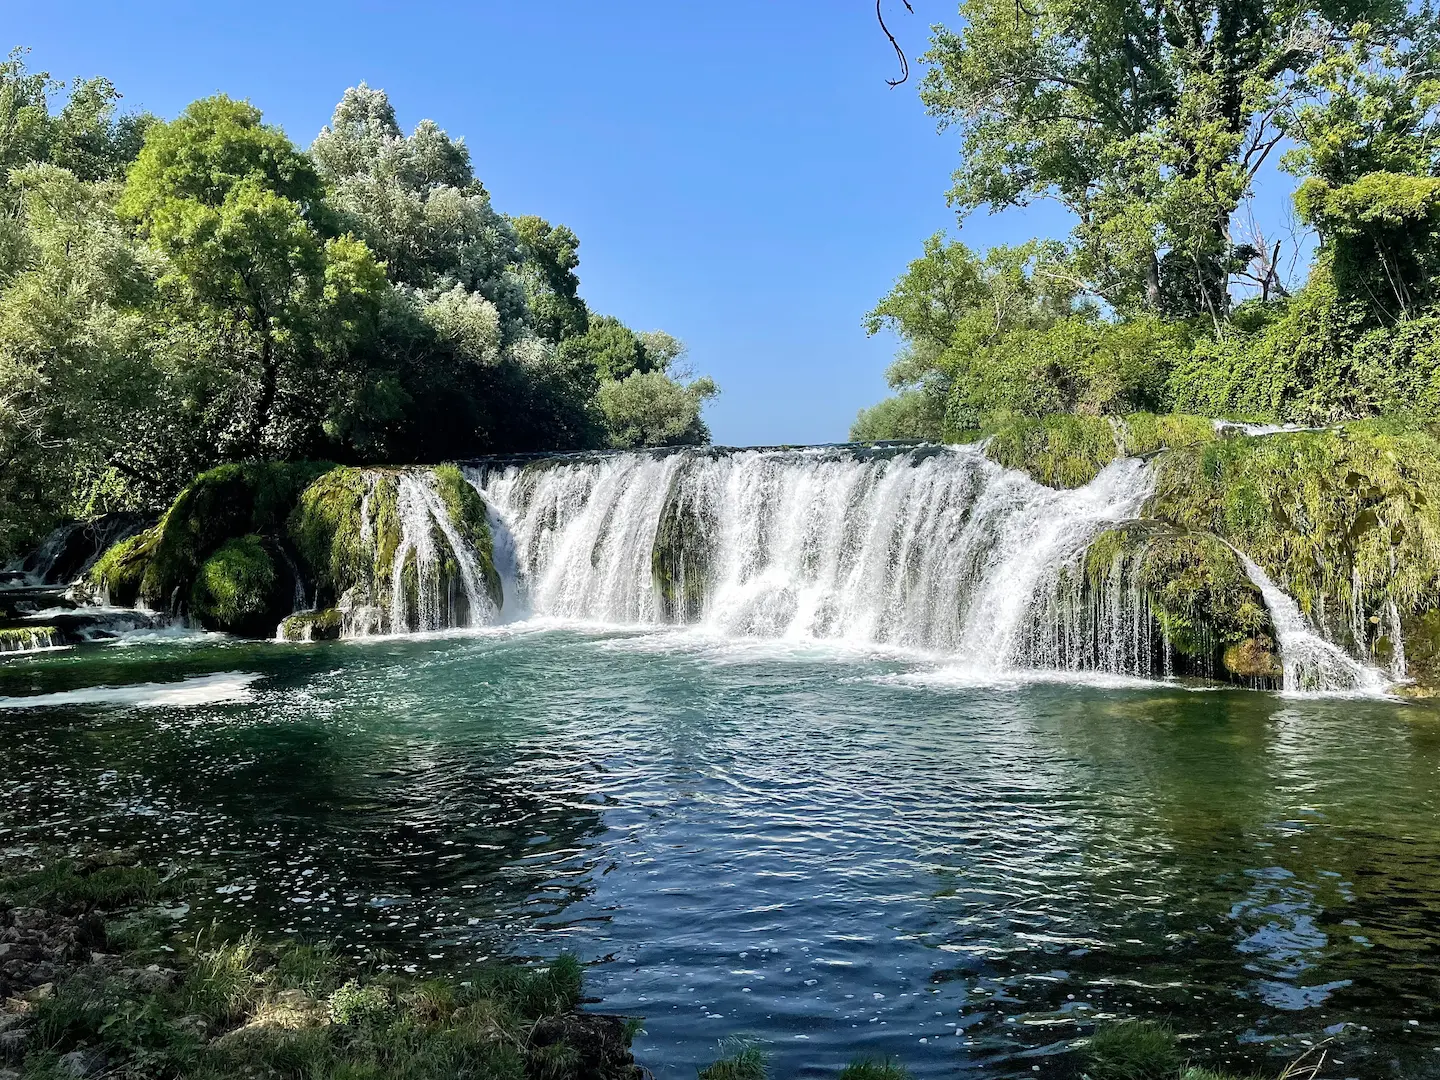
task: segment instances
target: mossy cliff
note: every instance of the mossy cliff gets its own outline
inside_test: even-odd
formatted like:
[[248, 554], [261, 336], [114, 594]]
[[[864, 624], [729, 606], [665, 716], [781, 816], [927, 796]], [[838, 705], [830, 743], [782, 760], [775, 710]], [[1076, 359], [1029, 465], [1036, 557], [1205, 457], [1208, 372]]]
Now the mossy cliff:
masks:
[[[180, 495], [154, 528], [115, 545], [100, 558], [86, 579], [93, 593], [118, 605], [140, 605], [193, 618], [206, 627], [254, 636], [269, 636], [295, 608], [298, 592], [319, 617], [283, 631], [307, 638], [329, 636], [343, 609], [347, 630], [370, 633], [390, 628], [394, 565], [404, 534], [399, 505], [400, 470], [335, 467], [324, 463], [267, 464], [226, 465], [199, 475]], [[429, 479], [456, 531], [472, 551], [489, 596], [498, 609], [502, 599], [484, 501], [453, 465], [432, 470]], [[433, 548], [440, 554], [439, 589], [458, 592], [459, 572], [452, 549], [438, 527], [434, 527]], [[412, 610], [419, 587], [411, 558], [405, 595]]]
[[[1191, 539], [1166, 543], [1168, 571], [1155, 579], [1184, 592], [1189, 581], [1235, 580], [1225, 550], [1193, 538], [1211, 536], [1248, 554], [1279, 586], [1293, 596], [1308, 619], [1330, 639], [1383, 665], [1397, 659], [1395, 627], [1399, 626], [1406, 670], [1421, 691], [1440, 681], [1440, 426], [1387, 420], [1357, 421], [1329, 428], [1248, 435], [1199, 417], [1134, 415], [1122, 420], [1077, 416], [1011, 420], [984, 431], [986, 453], [1000, 464], [1028, 471], [1038, 481], [1056, 487], [1082, 486], [1120, 455], [1153, 457], [1156, 488], [1142, 515]], [[1235, 668], [1266, 669], [1265, 651], [1227, 622], [1241, 587], [1200, 591], [1181, 609], [1209, 612], [1209, 621], [1221, 633]], [[1189, 617], [1174, 619], [1174, 599], [1155, 595], [1156, 616], [1183, 630]]]

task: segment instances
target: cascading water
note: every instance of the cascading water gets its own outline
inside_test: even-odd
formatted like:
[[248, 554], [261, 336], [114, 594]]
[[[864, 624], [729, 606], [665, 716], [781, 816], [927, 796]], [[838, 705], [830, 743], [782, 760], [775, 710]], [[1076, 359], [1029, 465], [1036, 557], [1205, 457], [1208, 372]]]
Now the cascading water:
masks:
[[1135, 515], [1150, 491], [1149, 471], [1138, 459], [1117, 460], [1085, 488], [1057, 492], [989, 461], [976, 446], [887, 452], [836, 450], [638, 453], [471, 472], [480, 489], [515, 549], [516, 587], [529, 613], [616, 623], [694, 622], [727, 634], [878, 643], [952, 654], [963, 663], [991, 669], [1040, 663], [1027, 630], [1035, 600], [1057, 568], [1074, 559], [1099, 530]]
[[1312, 631], [1295, 601], [1272, 581], [1260, 566], [1242, 552], [1236, 551], [1248, 576], [1264, 597], [1278, 636], [1284, 688], [1287, 692], [1344, 691], [1377, 694], [1386, 690], [1386, 680], [1379, 671], [1355, 660], [1338, 647]]
[[342, 637], [359, 637], [477, 626], [494, 621], [498, 610], [483, 582], [476, 551], [452, 517], [436, 489], [433, 475], [423, 470], [397, 472], [376, 470], [366, 473], [358, 508], [358, 546], [371, 568], [368, 579], [364, 578], [338, 599]]

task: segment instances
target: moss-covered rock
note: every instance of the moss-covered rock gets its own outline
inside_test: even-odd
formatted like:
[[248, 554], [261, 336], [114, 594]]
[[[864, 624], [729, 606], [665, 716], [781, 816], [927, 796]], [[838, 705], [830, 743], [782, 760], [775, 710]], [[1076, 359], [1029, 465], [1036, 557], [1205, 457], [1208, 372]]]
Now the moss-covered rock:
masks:
[[1122, 456], [1146, 457], [1171, 448], [1199, 446], [1217, 439], [1214, 423], [1204, 417], [1136, 413], [1121, 417], [1063, 414], [1040, 418], [1016, 416], [997, 419], [974, 435], [985, 440], [985, 453], [998, 464], [1026, 472], [1038, 482], [1054, 488], [1076, 488], [1091, 482], [1105, 466]]
[[300, 492], [317, 476], [331, 468], [324, 463], [252, 463], [222, 465], [199, 475], [184, 489], [154, 528], [112, 546], [96, 563], [86, 578], [91, 591], [125, 607], [139, 603], [163, 611], [175, 611], [192, 597], [203, 565], [228, 542], [247, 536], [277, 538]]
[[295, 642], [334, 640], [340, 636], [343, 628], [343, 620], [341, 612], [333, 607], [325, 610], [299, 612], [286, 617], [280, 624], [278, 636], [281, 640]]
[[262, 636], [270, 633], [289, 610], [293, 595], [272, 554], [273, 546], [257, 535], [249, 534], [225, 542], [202, 563], [194, 578], [189, 595], [189, 612], [207, 626], [243, 635]]
[[1249, 581], [1241, 561], [1231, 548], [1213, 535], [1178, 529], [1154, 522], [1135, 522], [1101, 533], [1086, 552], [1086, 574], [1089, 591], [1096, 596], [1106, 589], [1136, 589], [1143, 595], [1145, 611], [1159, 632], [1163, 666], [1180, 674], [1222, 678], [1257, 685], [1278, 685], [1280, 672], [1274, 648], [1275, 631], [1259, 590]]
[[54, 646], [60, 642], [59, 630], [52, 626], [34, 626], [28, 625], [19, 627], [0, 627], [0, 653], [29, 651], [35, 649]]
[[714, 522], [708, 508], [695, 499], [693, 487], [682, 482], [683, 473], [676, 473], [661, 513], [652, 550], [652, 576], [662, 617], [669, 622], [688, 623], [697, 621], [702, 615], [709, 583], [716, 538]]
[[[1440, 609], [1433, 609], [1413, 616], [1402, 623], [1403, 639], [1407, 675], [1413, 681], [1403, 689], [1415, 696], [1440, 696]], [[1394, 647], [1387, 642], [1387, 652]]]
[[159, 538], [159, 527], [157, 526], [115, 544], [104, 553], [91, 569], [86, 580], [90, 591], [101, 601], [124, 607], [133, 607], [140, 601], [141, 587], [145, 572]]
[[1391, 603], [1403, 624], [1440, 605], [1440, 440], [1429, 427], [1371, 420], [1326, 430], [1226, 438], [1163, 454], [1156, 463], [1156, 492], [1146, 512], [1179, 527], [1214, 533], [1248, 553], [1327, 636], [1363, 656], [1374, 651], [1391, 628]]

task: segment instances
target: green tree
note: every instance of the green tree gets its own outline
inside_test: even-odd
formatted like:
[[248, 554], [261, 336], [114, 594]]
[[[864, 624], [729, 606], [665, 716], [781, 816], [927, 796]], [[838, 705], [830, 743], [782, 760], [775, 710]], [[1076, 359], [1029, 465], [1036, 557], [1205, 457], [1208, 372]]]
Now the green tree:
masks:
[[316, 436], [325, 402], [310, 374], [321, 369], [332, 304], [359, 302], [344, 290], [362, 283], [374, 305], [383, 282], [370, 272], [326, 273], [332, 258], [364, 263], [369, 257], [361, 242], [327, 239], [333, 220], [323, 200], [323, 187], [313, 166], [278, 129], [264, 124], [257, 108], [221, 95], [193, 103], [176, 121], [153, 126], [128, 177], [118, 208], [136, 224], [140, 235], [167, 257], [169, 269], [161, 281], [188, 336], [187, 345], [197, 363], [220, 366], [209, 385], [221, 388], [220, 407], [212, 414], [227, 425], [219, 434], [222, 453], [244, 456], [284, 456], [300, 452]]
[[950, 198], [962, 214], [1054, 198], [1076, 218], [1067, 260], [1078, 285], [1120, 310], [1207, 316], [1218, 324], [1230, 307], [1229, 280], [1251, 255], [1232, 239], [1231, 219], [1285, 132], [1285, 117], [1304, 99], [1306, 73], [1361, 14], [1393, 22], [1400, 12], [1386, 0], [1338, 5], [1301, 0], [1159, 0], [1152, 4], [1129, 0], [963, 0], [960, 30], [937, 29], [921, 94], [930, 111], [962, 134], [962, 160]]
[[585, 333], [589, 325], [589, 312], [578, 294], [579, 280], [575, 272], [579, 264], [578, 237], [565, 225], [554, 226], [538, 216], [521, 216], [512, 220], [521, 255], [519, 270], [525, 286], [533, 327], [543, 337], [554, 342]]

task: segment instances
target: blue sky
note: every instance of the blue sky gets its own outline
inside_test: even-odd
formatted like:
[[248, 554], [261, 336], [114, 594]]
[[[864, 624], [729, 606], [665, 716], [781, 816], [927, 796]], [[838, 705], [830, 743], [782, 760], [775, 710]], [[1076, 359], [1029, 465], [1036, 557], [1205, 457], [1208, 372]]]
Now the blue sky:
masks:
[[[301, 145], [309, 145], [345, 88], [363, 80], [387, 90], [404, 127], [428, 116], [465, 141], [498, 209], [569, 224], [580, 236], [582, 292], [595, 310], [616, 315], [637, 329], [664, 328], [689, 343], [693, 368], [716, 377], [723, 393], [707, 414], [717, 441], [734, 445], [842, 440], [858, 409], [882, 397], [893, 340], [866, 338], [860, 320], [935, 230], [956, 226], [943, 198], [958, 157], [956, 136], [938, 133], [910, 85], [888, 89], [897, 64], [866, 0], [736, 0], [706, 5], [655, 0], [483, 0], [398, 4], [318, 2], [9, 3], [4, 25], [12, 42], [32, 47], [31, 65], [61, 78], [104, 73], [125, 93], [127, 105], [172, 117], [192, 99], [218, 91], [248, 98]], [[1059, 211], [1042, 206], [968, 221], [962, 237], [975, 248], [1064, 230]], [[887, 1], [892, 27], [912, 57], [923, 51], [931, 22], [954, 20], [953, 0], [912, 0], [915, 16]]]

